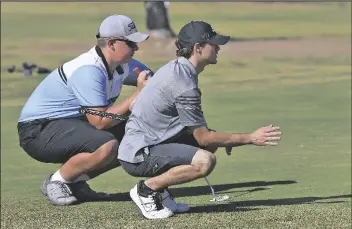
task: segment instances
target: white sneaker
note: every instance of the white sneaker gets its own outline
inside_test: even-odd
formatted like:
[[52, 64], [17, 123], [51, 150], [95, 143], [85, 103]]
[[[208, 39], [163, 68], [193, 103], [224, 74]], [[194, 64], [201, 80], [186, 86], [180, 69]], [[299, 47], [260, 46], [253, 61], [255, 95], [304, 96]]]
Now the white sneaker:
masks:
[[168, 208], [163, 206], [162, 201], [161, 195], [159, 192], [155, 192], [151, 195], [146, 196], [148, 197], [141, 196], [138, 192], [138, 184], [136, 184], [130, 191], [130, 196], [131, 198], [140, 209], [143, 215], [148, 219], [162, 219], [167, 218], [173, 215], [173, 212], [169, 209]]
[[59, 181], [51, 181], [47, 184], [46, 188], [46, 192], [49, 200], [53, 205], [69, 205], [74, 204], [79, 201], [77, 199], [74, 195], [73, 197], [72, 191], [68, 185]]
[[180, 213], [189, 211], [190, 209], [190, 208], [187, 204], [181, 203], [177, 203], [174, 199], [173, 195], [170, 193], [168, 189], [165, 189], [163, 193], [161, 194], [163, 202], [162, 200], [162, 202], [165, 207], [169, 208], [172, 212], [176, 213]]

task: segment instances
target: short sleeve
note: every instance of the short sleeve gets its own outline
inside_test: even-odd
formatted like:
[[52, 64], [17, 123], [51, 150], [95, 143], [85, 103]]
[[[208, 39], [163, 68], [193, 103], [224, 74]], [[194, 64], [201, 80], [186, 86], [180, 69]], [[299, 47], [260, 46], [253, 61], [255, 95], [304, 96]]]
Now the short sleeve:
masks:
[[108, 102], [106, 86], [106, 77], [102, 71], [98, 68], [94, 66], [82, 66], [73, 72], [73, 74], [68, 79], [68, 86], [72, 91], [78, 100], [81, 106], [92, 107], [104, 107], [108, 106]]
[[128, 74], [123, 80], [123, 84], [126, 85], [136, 86], [137, 84], [137, 82], [138, 74], [133, 71], [136, 67], [140, 69], [140, 71], [149, 70], [149, 69], [146, 65], [139, 61], [133, 58], [128, 64], [129, 68], [128, 67], [129, 71]]
[[184, 127], [199, 126], [207, 126], [203, 113], [201, 106], [201, 93], [199, 89], [198, 88], [194, 88], [183, 93], [176, 98], [176, 108], [178, 112], [180, 119], [181, 125], [186, 126]]

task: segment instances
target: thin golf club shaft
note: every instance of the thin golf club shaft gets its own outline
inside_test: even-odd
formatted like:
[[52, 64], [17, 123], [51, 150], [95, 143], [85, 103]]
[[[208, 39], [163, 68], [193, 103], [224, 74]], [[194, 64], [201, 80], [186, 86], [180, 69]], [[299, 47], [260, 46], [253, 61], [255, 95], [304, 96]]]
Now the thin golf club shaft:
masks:
[[215, 192], [209, 181], [206, 177], [204, 177], [211, 190], [213, 196], [214, 195], [215, 197]]

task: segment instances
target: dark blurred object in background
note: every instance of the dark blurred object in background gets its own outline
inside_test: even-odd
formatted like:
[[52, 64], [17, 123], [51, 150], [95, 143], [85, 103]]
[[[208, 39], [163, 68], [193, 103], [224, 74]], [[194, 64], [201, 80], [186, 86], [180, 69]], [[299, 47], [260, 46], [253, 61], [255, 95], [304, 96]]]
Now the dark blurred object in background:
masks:
[[7, 68], [7, 72], [12, 73], [16, 70], [16, 67], [13, 65]]
[[32, 69], [37, 67], [37, 65], [30, 62], [23, 62], [22, 65], [23, 69]]
[[23, 75], [24, 77], [28, 77], [32, 75], [32, 69], [36, 68], [37, 66], [37, 65], [30, 62], [23, 62], [22, 65], [23, 71], [22, 69]]
[[37, 72], [39, 74], [46, 74], [51, 72], [53, 70], [51, 70], [47, 68], [42, 67], [38, 67]]
[[167, 7], [168, 1], [167, 3], [163, 1], [145, 1], [144, 4], [146, 15], [146, 25], [148, 32], [151, 37], [162, 38], [171, 38], [176, 37], [176, 35], [171, 28], [169, 22], [168, 11]]
[[14, 65], [11, 66], [6, 68], [6, 70], [8, 73], [12, 73], [17, 72], [23, 73], [24, 78], [25, 77], [28, 77], [32, 75], [35, 68], [37, 68], [37, 74], [46, 74], [51, 72], [52, 70], [47, 68], [41, 67], [40, 67], [36, 64], [29, 62], [23, 62], [22, 64], [22, 68], [16, 68], [16, 66]]

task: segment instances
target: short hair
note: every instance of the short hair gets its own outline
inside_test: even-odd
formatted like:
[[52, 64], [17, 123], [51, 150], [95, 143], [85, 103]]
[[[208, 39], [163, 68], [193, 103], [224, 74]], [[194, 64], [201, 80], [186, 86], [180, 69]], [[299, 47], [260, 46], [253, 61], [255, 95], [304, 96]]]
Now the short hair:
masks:
[[105, 48], [107, 46], [108, 42], [108, 40], [106, 39], [99, 39], [101, 38], [97, 39], [97, 46], [101, 48]]
[[[177, 39], [175, 42], [176, 48], [177, 46], [176, 55], [178, 57], [183, 57], [187, 59], [188, 59], [192, 56], [193, 52], [193, 49], [195, 44], [194, 44], [187, 48], [181, 48], [180, 44], [179, 43]], [[204, 47], [206, 43], [200, 43], [200, 46], [203, 47]]]

